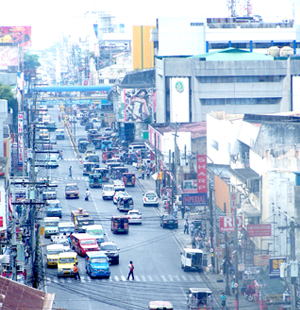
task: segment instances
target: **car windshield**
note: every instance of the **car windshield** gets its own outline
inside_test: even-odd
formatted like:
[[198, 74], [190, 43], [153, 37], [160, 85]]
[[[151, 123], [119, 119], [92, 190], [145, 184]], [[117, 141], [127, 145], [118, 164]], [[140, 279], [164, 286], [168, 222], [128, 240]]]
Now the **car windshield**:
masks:
[[99, 229], [94, 229], [96, 230], [88, 230], [87, 233], [89, 233], [91, 235], [103, 235], [103, 230]]
[[50, 255], [56, 255], [62, 252], [62, 250], [56, 250], [58, 249], [54, 250], [55, 249], [51, 250], [47, 250], [47, 254]]
[[60, 204], [54, 204], [50, 203], [48, 207], [50, 208], [59, 209], [61, 208]]
[[108, 187], [104, 187], [104, 191], [114, 191], [115, 190], [114, 187], [110, 186]]
[[78, 224], [83, 225], [93, 225], [94, 224], [94, 220], [87, 220], [83, 218], [84, 219], [78, 219]]
[[66, 186], [66, 191], [73, 191], [78, 190], [78, 186], [77, 185], [73, 185], [71, 186]]
[[93, 240], [82, 240], [80, 243], [83, 245], [91, 245], [95, 244], [95, 241]]
[[103, 257], [104, 258], [92, 258], [91, 261], [90, 259], [91, 263], [106, 263], [107, 262], [107, 258]]
[[101, 250], [108, 251], [116, 251], [117, 249], [115, 245], [102, 245], [101, 248]]
[[55, 221], [51, 222], [45, 222], [45, 227], [56, 226], [58, 226], [58, 222], [53, 222]]
[[62, 232], [68, 232], [74, 230], [74, 227], [59, 227], [59, 231]]
[[154, 193], [147, 193], [146, 196], [148, 198], [155, 198], [156, 196], [156, 194]]
[[60, 264], [75, 263], [75, 258], [60, 258], [59, 261]]
[[133, 215], [139, 215], [139, 212], [130, 212], [129, 214], [130, 216]]

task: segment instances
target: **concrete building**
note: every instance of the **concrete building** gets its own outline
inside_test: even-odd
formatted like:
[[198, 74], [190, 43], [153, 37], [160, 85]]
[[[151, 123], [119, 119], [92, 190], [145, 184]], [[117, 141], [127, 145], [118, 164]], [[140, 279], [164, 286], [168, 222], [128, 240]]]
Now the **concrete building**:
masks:
[[300, 69], [298, 56], [278, 58], [230, 48], [225, 50], [189, 57], [156, 57], [157, 118], [157, 123], [180, 122], [198, 122], [206, 119], [206, 114], [215, 111], [222, 110], [229, 114], [252, 113], [263, 114], [298, 110], [300, 106], [299, 100], [300, 90], [299, 75]]

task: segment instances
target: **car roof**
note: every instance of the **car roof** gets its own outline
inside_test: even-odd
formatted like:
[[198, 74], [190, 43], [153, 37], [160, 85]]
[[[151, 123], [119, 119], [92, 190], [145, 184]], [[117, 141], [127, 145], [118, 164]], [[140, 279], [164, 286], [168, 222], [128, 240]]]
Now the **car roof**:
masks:
[[113, 242], [102, 242], [100, 245], [100, 246], [107, 245], [117, 245]]
[[136, 212], [141, 213], [139, 210], [135, 209], [131, 210], [129, 210], [128, 213], [132, 213]]
[[53, 200], [49, 199], [51, 200], [46, 200], [46, 203], [52, 204], [56, 204], [61, 202], [57, 199], [51, 199]]
[[98, 224], [99, 225], [90, 225], [85, 228], [89, 229], [103, 229], [102, 225]]
[[212, 291], [208, 288], [189, 288], [189, 291], [192, 293], [201, 293], [205, 292], [203, 293], [208, 293], [212, 294]]
[[77, 185], [78, 187], [78, 184], [74, 182], [75, 183], [68, 183], [64, 186], [70, 186]]
[[90, 258], [94, 258], [103, 257], [107, 258], [106, 254], [102, 251], [90, 251], [86, 252], [86, 255], [90, 257]]
[[155, 195], [157, 194], [153, 191], [149, 191], [145, 192], [145, 196], [147, 194], [155, 194]]
[[74, 233], [76, 234], [72, 234], [72, 236], [78, 239], [85, 240], [91, 239], [95, 239], [96, 238], [91, 235], [87, 233]]
[[73, 257], [77, 257], [77, 253], [72, 251], [68, 251], [70, 252], [64, 252], [59, 254], [59, 258], [64, 258]]

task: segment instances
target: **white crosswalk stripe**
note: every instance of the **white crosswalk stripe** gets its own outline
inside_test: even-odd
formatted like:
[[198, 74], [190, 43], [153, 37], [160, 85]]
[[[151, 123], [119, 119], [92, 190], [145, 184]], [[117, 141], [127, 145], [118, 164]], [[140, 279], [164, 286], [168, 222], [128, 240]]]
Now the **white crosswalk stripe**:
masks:
[[[176, 275], [135, 275], [134, 281], [139, 282], [195, 282], [199, 283], [199, 281], [203, 281], [201, 279], [201, 275], [198, 273], [190, 273], [192, 274]], [[52, 277], [47, 277], [46, 279], [46, 283], [72, 283], [74, 282], [74, 278], [67, 278], [69, 277], [64, 278], [60, 277], [60, 279], [54, 276]], [[116, 276], [110, 276], [110, 279], [104, 278], [100, 280], [102, 281], [117, 282], [127, 282], [127, 278], [124, 276], [120, 276], [114, 275]], [[91, 282], [95, 279], [91, 279], [89, 275], [85, 275], [81, 276], [81, 283]], [[132, 281], [131, 278], [130, 281]]]

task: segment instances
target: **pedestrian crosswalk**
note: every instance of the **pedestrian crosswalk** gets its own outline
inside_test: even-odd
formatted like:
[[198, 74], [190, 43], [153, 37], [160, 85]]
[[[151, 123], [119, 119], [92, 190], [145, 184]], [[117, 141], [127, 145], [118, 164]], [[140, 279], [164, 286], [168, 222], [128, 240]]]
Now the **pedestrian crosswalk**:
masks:
[[77, 158], [62, 158], [64, 159], [59, 159], [59, 161], [79, 161], [79, 159]]
[[[164, 283], [171, 282], [196, 282], [203, 281], [199, 273], [190, 273], [192, 274], [178, 275], [139, 275], [135, 275], [134, 282], [160, 282]], [[52, 277], [47, 277], [46, 280], [47, 283], [70, 283], [75, 282], [74, 277], [69, 277], [59, 278], [54, 276]], [[126, 276], [111, 275], [109, 279], [103, 277], [101, 280], [109, 282], [127, 282]], [[94, 281], [87, 275], [81, 275], [81, 282], [84, 283]], [[132, 281], [134, 280], [129, 280]]]
[[89, 181], [89, 178], [85, 176], [78, 177], [74, 176], [72, 178], [68, 177], [60, 177], [54, 178], [56, 177], [51, 178], [54, 180], [52, 181], [58, 181], [67, 180], [71, 181], [80, 180]]

